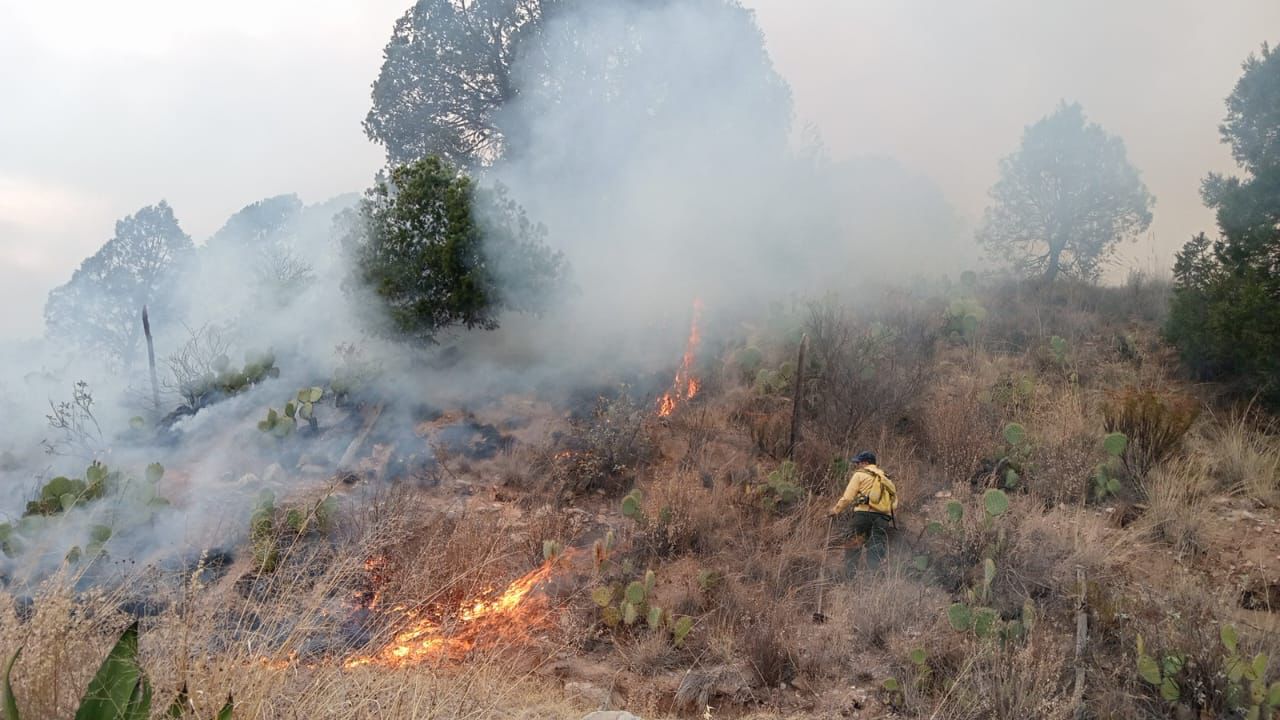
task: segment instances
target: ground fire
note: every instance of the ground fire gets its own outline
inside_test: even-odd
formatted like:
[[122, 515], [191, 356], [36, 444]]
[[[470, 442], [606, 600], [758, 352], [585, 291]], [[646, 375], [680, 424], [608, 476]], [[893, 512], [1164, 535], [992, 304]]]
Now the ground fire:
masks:
[[699, 390], [699, 381], [694, 375], [694, 365], [700, 341], [699, 323], [703, 305], [699, 298], [694, 300], [691, 329], [681, 364], [675, 376], [672, 388], [663, 395], [658, 404], [658, 417], [668, 417], [683, 402], [695, 397]]
[[485, 591], [453, 608], [428, 607], [419, 611], [397, 606], [390, 612], [403, 612], [409, 627], [397, 633], [392, 641], [376, 653], [349, 659], [343, 665], [348, 668], [367, 666], [402, 667], [436, 660], [457, 659], [477, 648], [497, 648], [509, 643], [517, 643], [527, 639], [531, 631], [548, 623], [548, 606], [545, 596], [530, 593], [550, 576], [555, 561], [548, 561], [538, 568], [513, 581], [500, 592]]

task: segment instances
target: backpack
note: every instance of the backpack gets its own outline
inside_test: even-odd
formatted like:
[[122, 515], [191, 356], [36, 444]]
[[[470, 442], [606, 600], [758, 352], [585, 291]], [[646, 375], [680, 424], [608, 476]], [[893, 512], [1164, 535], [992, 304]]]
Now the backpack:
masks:
[[876, 488], [867, 495], [867, 505], [874, 511], [893, 518], [898, 502], [895, 485], [879, 467], [870, 466], [862, 469], [876, 479]]

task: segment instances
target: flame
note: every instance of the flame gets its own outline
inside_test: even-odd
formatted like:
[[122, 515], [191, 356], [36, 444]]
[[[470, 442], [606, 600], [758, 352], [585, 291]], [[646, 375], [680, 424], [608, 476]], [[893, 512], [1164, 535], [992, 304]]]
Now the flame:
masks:
[[663, 395], [658, 404], [658, 417], [666, 417], [671, 415], [679, 404], [696, 396], [701, 383], [692, 375], [697, 350], [700, 343], [699, 321], [703, 307], [701, 299], [695, 299], [690, 333], [680, 367], [677, 371], [672, 388]]
[[431, 610], [419, 611], [398, 607], [391, 610], [402, 612], [410, 622], [408, 628], [398, 633], [388, 645], [374, 654], [352, 658], [344, 662], [344, 667], [351, 668], [367, 666], [401, 667], [413, 665], [430, 660], [459, 657], [482, 645], [493, 646], [504, 640], [517, 641], [526, 638], [529, 630], [545, 624], [548, 616], [545, 598], [529, 596], [536, 586], [548, 578], [552, 569], [552, 560], [514, 581], [500, 593], [488, 591], [463, 603], [451, 613]]

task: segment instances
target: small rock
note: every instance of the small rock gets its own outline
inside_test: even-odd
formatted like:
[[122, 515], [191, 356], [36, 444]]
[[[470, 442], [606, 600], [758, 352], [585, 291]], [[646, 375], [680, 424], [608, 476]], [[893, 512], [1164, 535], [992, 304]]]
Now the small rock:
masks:
[[273, 463], [268, 466], [263, 475], [263, 481], [267, 484], [283, 484], [288, 478], [280, 463]]
[[575, 681], [566, 683], [564, 687], [566, 695], [579, 699], [585, 704], [600, 707], [609, 707], [615, 704], [615, 697], [610, 690], [585, 682]]
[[943, 490], [935, 493], [934, 498], [948, 498], [952, 497], [952, 492], [947, 490]]
[[643, 720], [635, 715], [624, 711], [595, 711], [584, 716], [581, 720]]

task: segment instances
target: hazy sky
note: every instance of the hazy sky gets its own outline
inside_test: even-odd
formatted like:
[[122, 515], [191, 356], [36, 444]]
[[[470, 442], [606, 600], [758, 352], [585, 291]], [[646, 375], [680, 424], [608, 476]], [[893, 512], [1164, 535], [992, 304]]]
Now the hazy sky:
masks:
[[[296, 191], [308, 203], [367, 186], [382, 157], [359, 128], [392, 24], [412, 0], [223, 0], [217, 4], [146, 0], [36, 2], [0, 1], [0, 338], [37, 334], [45, 295], [112, 234], [114, 220], [165, 197], [173, 206], [185, 228], [199, 243], [237, 209], [269, 195]], [[1091, 118], [1124, 138], [1157, 201], [1151, 240], [1127, 249], [1127, 257], [1164, 267], [1186, 237], [1213, 224], [1197, 193], [1206, 171], [1233, 169], [1215, 130], [1242, 60], [1265, 41], [1280, 42], [1280, 1], [1248, 0], [1212, 4], [1197, 0], [929, 0], [746, 0], [756, 11], [775, 62], [794, 90], [798, 122], [815, 124], [835, 159], [868, 153], [894, 155], [914, 171], [934, 178], [962, 215], [979, 217], [999, 158], [1015, 149], [1023, 127], [1051, 110], [1060, 99], [1079, 100]]]

